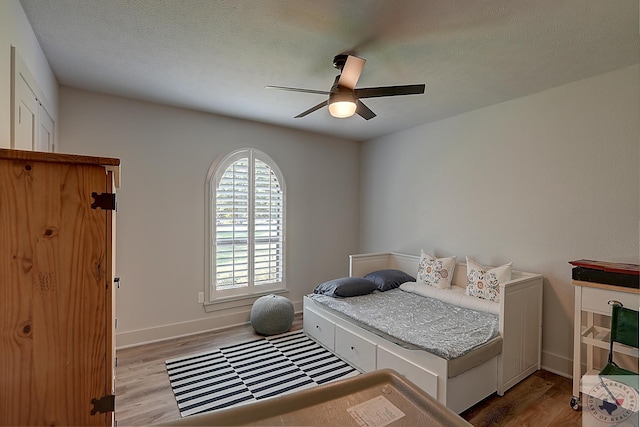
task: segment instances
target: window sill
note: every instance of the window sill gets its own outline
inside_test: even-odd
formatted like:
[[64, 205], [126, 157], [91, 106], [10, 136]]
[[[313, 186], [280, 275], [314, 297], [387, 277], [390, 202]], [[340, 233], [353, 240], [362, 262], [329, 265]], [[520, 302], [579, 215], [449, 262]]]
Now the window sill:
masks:
[[205, 312], [213, 312], [248, 306], [252, 306], [257, 299], [263, 296], [271, 294], [282, 295], [286, 295], [290, 292], [286, 289], [280, 289], [256, 294], [223, 298], [208, 303], [204, 303]]

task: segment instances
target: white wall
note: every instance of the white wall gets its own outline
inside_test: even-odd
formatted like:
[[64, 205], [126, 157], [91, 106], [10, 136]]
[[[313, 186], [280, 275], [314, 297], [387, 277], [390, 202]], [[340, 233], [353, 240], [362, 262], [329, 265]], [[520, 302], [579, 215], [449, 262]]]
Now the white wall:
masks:
[[543, 364], [547, 369], [569, 375], [572, 352], [573, 289], [569, 261], [584, 258], [637, 263], [639, 255], [640, 163], [640, 66], [627, 68], [401, 132], [364, 143], [361, 154], [361, 209], [360, 250], [365, 251], [401, 251], [418, 254], [421, 248], [438, 256], [455, 255], [462, 261], [468, 255], [489, 266], [512, 261], [514, 268], [544, 274]]
[[204, 290], [205, 205], [204, 194], [206, 175], [216, 157], [242, 147], [256, 147], [271, 156], [283, 172], [287, 187], [287, 280], [290, 291], [289, 297], [300, 311], [303, 295], [312, 291], [315, 285], [329, 279], [348, 275], [348, 255], [358, 249], [358, 143], [203, 113], [103, 95], [62, 87], [60, 93], [60, 151], [120, 158], [122, 163], [122, 186], [118, 193], [117, 240], [117, 275], [121, 277], [122, 286], [117, 295], [117, 346], [123, 346], [237, 324], [248, 320], [250, 306], [239, 310], [205, 313], [202, 305], [197, 303], [197, 293]]
[[45, 107], [56, 121], [58, 110], [58, 84], [18, 0], [0, 0], [0, 7], [0, 138], [0, 148], [10, 148], [11, 110], [11, 45], [15, 46], [20, 56], [37, 82], [48, 103]]
[[118, 293], [119, 346], [211, 329], [247, 321], [248, 309], [206, 314], [195, 299], [204, 281], [204, 180], [210, 164], [218, 155], [249, 145], [267, 152], [281, 167], [288, 184], [288, 280], [298, 309], [302, 296], [321, 281], [347, 274], [348, 253], [392, 250], [416, 253], [422, 248], [437, 255], [471, 256], [488, 265], [512, 261], [515, 268], [545, 275], [543, 367], [570, 376], [572, 353], [573, 292], [570, 260], [585, 258], [638, 262], [640, 205], [640, 100], [639, 66], [635, 66], [366, 142], [359, 149], [357, 143], [218, 116], [64, 88], [60, 95], [60, 131], [61, 151], [120, 157], [123, 164], [123, 185], [119, 193], [117, 260], [123, 287]]

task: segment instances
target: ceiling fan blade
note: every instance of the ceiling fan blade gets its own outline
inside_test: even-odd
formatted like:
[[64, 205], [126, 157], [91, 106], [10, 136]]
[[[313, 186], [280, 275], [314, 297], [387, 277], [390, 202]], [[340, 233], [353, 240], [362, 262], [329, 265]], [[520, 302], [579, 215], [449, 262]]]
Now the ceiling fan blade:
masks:
[[423, 94], [425, 90], [425, 84], [418, 84], [414, 85], [395, 86], [362, 88], [353, 90], [358, 98], [367, 98], [380, 97], [404, 95], [419, 94]]
[[320, 94], [325, 95], [329, 95], [330, 93], [331, 92], [317, 90], [307, 89], [295, 88], [278, 86], [268, 85], [264, 87], [267, 89], [276, 89], [289, 91], [307, 93]]
[[338, 85], [351, 89], [354, 89], [361, 74], [366, 61], [363, 59], [349, 54], [342, 69], [340, 77], [338, 81]]
[[323, 107], [328, 105], [328, 100], [326, 100], [303, 112], [294, 117], [295, 118], [300, 118], [305, 116]]
[[369, 120], [375, 117], [377, 115], [364, 104], [359, 100], [357, 100], [357, 102], [356, 113], [362, 117], [366, 120]]

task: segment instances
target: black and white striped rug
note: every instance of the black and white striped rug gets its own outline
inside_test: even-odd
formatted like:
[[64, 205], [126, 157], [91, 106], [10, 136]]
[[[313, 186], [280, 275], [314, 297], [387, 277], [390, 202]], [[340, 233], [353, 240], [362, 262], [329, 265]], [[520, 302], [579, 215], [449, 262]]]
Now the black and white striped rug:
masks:
[[229, 407], [304, 389], [343, 378], [354, 376], [361, 373], [347, 363], [315, 342], [301, 331], [296, 331], [210, 351], [167, 360], [166, 365], [170, 381], [182, 417]]

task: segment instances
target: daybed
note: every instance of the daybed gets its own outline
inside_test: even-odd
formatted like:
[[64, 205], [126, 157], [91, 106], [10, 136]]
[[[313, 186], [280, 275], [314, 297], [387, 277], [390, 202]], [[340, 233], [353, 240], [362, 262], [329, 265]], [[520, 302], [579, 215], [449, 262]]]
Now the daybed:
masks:
[[[458, 262], [455, 267], [450, 289], [436, 289], [430, 294], [432, 298], [479, 312], [492, 312], [497, 318], [498, 335], [458, 357], [443, 357], [402, 342], [385, 333], [374, 329], [314, 300], [312, 295], [305, 296], [303, 323], [305, 332], [321, 344], [342, 357], [363, 372], [391, 368], [403, 375], [439, 401], [458, 414], [496, 391], [501, 396], [508, 389], [540, 368], [541, 346], [542, 296], [542, 275], [513, 270], [509, 281], [500, 284], [500, 302], [490, 302], [463, 294], [467, 284], [467, 263]], [[395, 253], [350, 255], [350, 277], [362, 277], [374, 271], [386, 269], [397, 269], [415, 276], [420, 260], [419, 256]], [[389, 322], [402, 322], [402, 316], [412, 315], [397, 309]]]

